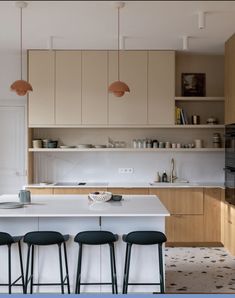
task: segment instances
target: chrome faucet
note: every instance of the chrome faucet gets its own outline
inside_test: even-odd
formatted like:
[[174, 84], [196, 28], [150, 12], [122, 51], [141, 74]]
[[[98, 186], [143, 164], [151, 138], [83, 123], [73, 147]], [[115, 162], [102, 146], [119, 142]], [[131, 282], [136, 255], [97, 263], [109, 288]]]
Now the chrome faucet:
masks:
[[170, 178], [170, 183], [173, 183], [175, 179], [176, 181], [177, 177], [176, 175], [175, 177], [175, 162], [173, 157], [171, 160]]

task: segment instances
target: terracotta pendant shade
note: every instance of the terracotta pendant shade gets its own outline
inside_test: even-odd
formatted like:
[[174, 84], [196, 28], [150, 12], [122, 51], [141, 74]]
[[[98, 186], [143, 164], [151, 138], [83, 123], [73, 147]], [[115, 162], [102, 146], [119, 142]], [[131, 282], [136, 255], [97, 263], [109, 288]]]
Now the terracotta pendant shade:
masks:
[[18, 80], [12, 83], [12, 84], [10, 87], [11, 90], [16, 92], [18, 94], [16, 95], [22, 96], [26, 95], [28, 91], [33, 91], [33, 89], [32, 87], [27, 81], [23, 80], [23, 56], [22, 37], [23, 33], [22, 26], [22, 9], [27, 7], [27, 3], [23, 1], [19, 1], [15, 3], [16, 7], [20, 9], [20, 70], [21, 76], [20, 80]]
[[114, 94], [117, 97], [122, 97], [125, 93], [126, 92], [130, 92], [130, 90], [127, 84], [121, 81], [117, 81], [113, 82], [109, 87], [108, 90], [109, 92]]
[[116, 6], [118, 9], [118, 51], [117, 56], [118, 62], [117, 60], [118, 72], [118, 80], [110, 84], [110, 85], [107, 92], [112, 93], [117, 97], [122, 97], [125, 93], [126, 92], [130, 92], [130, 90], [127, 84], [126, 83], [121, 81], [120, 78], [120, 49], [119, 45], [120, 41], [120, 8], [123, 8], [125, 4], [124, 2], [118, 2], [117, 1]]
[[18, 80], [16, 81], [10, 86], [11, 90], [16, 92], [19, 96], [23, 96], [27, 94], [28, 91], [33, 91], [33, 88], [32, 87], [27, 81], [23, 80]]

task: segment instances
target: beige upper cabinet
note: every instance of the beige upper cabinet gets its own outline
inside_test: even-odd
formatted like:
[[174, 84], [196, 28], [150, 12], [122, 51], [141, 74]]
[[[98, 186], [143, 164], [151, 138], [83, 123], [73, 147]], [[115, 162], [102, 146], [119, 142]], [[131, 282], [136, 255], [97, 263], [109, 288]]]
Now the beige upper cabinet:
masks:
[[54, 79], [55, 51], [29, 51], [28, 57], [29, 61], [29, 68], [28, 75], [29, 81], [33, 88], [33, 92], [30, 92], [29, 97], [28, 107], [29, 111], [29, 125], [51, 125], [55, 124], [55, 117], [54, 108], [55, 104]]
[[175, 84], [175, 51], [149, 51], [148, 58], [148, 124], [153, 125], [174, 125], [174, 106]]
[[[119, 98], [114, 96], [113, 94], [109, 94], [109, 125], [147, 125], [147, 51], [120, 51], [120, 80], [125, 82], [130, 88], [130, 93], [125, 93], [124, 96]], [[109, 51], [109, 84], [117, 80], [117, 51]]]
[[55, 80], [55, 98], [56, 102], [55, 107], [55, 123], [59, 125], [77, 125], [81, 124], [81, 77], [82, 71], [81, 64], [81, 51], [56, 51], [56, 55]]
[[235, 74], [235, 35], [234, 35], [226, 42], [225, 47], [225, 124], [228, 124], [235, 123], [235, 86], [234, 82]]
[[108, 90], [107, 92], [108, 84], [108, 51], [83, 51], [82, 54], [82, 124], [87, 125], [107, 125], [108, 119]]

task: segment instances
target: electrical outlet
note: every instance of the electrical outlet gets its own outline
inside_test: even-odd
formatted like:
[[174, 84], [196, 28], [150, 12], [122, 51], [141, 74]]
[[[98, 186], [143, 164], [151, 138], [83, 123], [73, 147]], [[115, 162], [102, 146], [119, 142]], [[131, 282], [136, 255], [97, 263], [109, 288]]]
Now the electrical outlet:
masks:
[[118, 171], [120, 174], [133, 174], [134, 170], [134, 168], [119, 168]]

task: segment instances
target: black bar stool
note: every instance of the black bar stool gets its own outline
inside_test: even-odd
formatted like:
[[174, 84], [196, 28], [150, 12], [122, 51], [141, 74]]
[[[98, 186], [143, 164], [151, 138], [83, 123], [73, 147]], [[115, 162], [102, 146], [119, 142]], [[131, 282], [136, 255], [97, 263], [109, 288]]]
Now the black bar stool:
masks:
[[[128, 290], [128, 285], [160, 285], [160, 293], [164, 293], [164, 278], [162, 248], [162, 244], [167, 241], [167, 239], [165, 235], [161, 232], [155, 231], [135, 231], [123, 236], [123, 241], [127, 243], [126, 249], [125, 266], [124, 271], [123, 290], [123, 294], [127, 294]], [[131, 254], [131, 249], [133, 244], [138, 245], [151, 245], [158, 244], [159, 268], [160, 282], [158, 283], [129, 283], [129, 273]]]
[[[33, 286], [38, 285], [36, 286], [61, 285], [61, 293], [64, 294], [64, 286], [67, 285], [67, 290], [70, 295], [70, 286], [68, 268], [67, 255], [66, 246], [66, 242], [69, 238], [69, 235], [63, 235], [58, 232], [50, 231], [36, 231], [27, 233], [24, 237], [24, 242], [28, 244], [28, 248], [26, 268], [25, 287], [25, 294], [27, 294], [27, 286], [30, 281], [30, 294], [34, 293], [33, 292]], [[59, 255], [60, 275], [61, 283], [33, 283], [34, 267], [34, 246], [47, 246], [49, 245], [58, 245]], [[66, 274], [64, 278], [62, 259], [62, 251], [61, 247], [63, 243], [64, 251], [64, 258]], [[30, 275], [28, 278], [29, 270], [29, 266], [31, 265], [31, 271]], [[30, 250], [31, 252], [31, 264], [30, 263]]]
[[[83, 285], [112, 285], [112, 293], [114, 294], [118, 294], [117, 283], [116, 268], [115, 257], [114, 244], [118, 239], [118, 235], [116, 235], [108, 231], [86, 231], [78, 233], [73, 240], [79, 244], [78, 260], [77, 269], [76, 283], [75, 290], [75, 294], [80, 294], [80, 286]], [[81, 277], [82, 255], [82, 251], [84, 243], [86, 245], [101, 245], [108, 244], [110, 248], [110, 252], [111, 274], [111, 278], [112, 282], [110, 283], [81, 283]]]
[[[4, 232], [0, 232], [0, 246], [4, 246], [7, 245], [8, 247], [8, 283], [1, 283], [0, 286], [8, 286], [8, 291], [10, 295], [12, 292], [12, 286], [22, 286], [23, 293], [24, 291], [24, 277], [23, 266], [22, 257], [21, 246], [20, 242], [23, 237], [21, 236], [12, 236], [9, 234]], [[20, 267], [21, 275], [13, 282], [12, 283], [11, 272], [11, 250], [12, 244], [16, 244], [17, 243], [18, 245], [19, 257], [20, 263]], [[21, 278], [22, 283], [21, 284], [17, 284], [17, 283]]]

